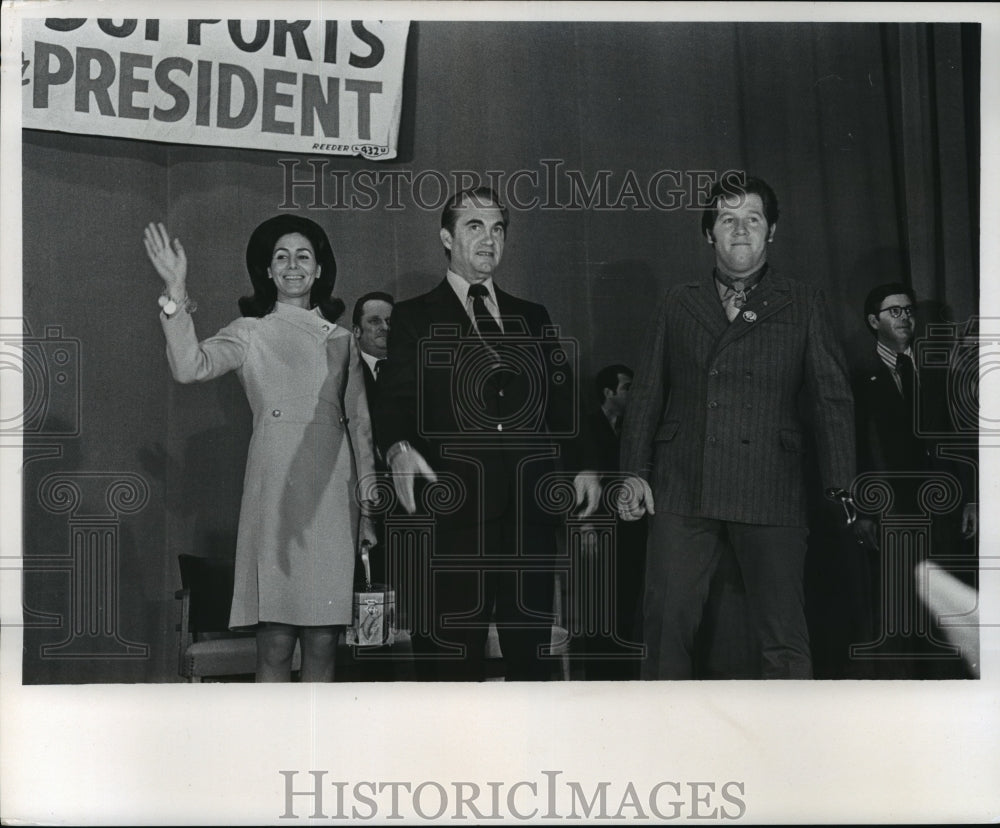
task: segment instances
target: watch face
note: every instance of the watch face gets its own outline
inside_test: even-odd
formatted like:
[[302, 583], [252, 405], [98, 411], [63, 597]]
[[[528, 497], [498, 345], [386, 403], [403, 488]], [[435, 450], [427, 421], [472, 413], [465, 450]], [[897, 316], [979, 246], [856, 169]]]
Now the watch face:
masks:
[[168, 300], [163, 306], [163, 311], [167, 316], [171, 316], [176, 312], [177, 308], [177, 304], [172, 300]]

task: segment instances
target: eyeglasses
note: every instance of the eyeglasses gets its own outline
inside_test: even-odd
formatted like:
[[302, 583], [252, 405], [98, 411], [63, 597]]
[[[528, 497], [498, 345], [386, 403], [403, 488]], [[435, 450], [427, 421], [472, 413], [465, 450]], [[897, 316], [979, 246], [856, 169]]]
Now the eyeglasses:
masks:
[[913, 305], [909, 305], [905, 306], [892, 306], [878, 310], [876, 315], [888, 312], [892, 318], [899, 318], [904, 315], [907, 317], [912, 317], [913, 313]]

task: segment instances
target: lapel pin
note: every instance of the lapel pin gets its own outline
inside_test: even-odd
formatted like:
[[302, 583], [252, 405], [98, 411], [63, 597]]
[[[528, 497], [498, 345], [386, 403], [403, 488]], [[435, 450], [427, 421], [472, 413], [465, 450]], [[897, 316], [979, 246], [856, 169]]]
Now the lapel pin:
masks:
[[754, 311], [748, 310], [744, 311], [742, 315], [744, 320], [749, 323], [756, 321], [757, 315]]

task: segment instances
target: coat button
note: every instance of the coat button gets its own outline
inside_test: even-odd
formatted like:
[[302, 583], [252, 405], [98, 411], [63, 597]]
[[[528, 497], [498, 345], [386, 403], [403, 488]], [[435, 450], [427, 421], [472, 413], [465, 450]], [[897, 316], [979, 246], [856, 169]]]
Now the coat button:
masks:
[[503, 397], [505, 396], [505, 391], [502, 389], [501, 388], [498, 392], [498, 396]]
[[330, 330], [330, 326], [326, 324], [325, 323], [322, 327], [322, 330], [325, 332]]
[[345, 425], [349, 423], [349, 418], [342, 416], [340, 417], [339, 418], [339, 422], [343, 425]]
[[272, 416], [276, 417], [280, 417], [281, 415], [281, 411], [275, 408], [272, 412]]
[[716, 442], [716, 437], [712, 436], [710, 436], [706, 438], [706, 442], [711, 445], [714, 445]]
[[708, 406], [710, 409], [714, 409], [718, 407], [718, 402], [713, 400], [709, 402]]
[[714, 368], [713, 368], [708, 371], [710, 377], [715, 377], [719, 375], [719, 373], [718, 369]]

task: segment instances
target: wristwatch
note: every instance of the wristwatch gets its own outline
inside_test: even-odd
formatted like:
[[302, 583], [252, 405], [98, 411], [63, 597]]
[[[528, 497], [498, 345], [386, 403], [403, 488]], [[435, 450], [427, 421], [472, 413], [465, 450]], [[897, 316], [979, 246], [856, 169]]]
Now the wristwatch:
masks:
[[189, 313], [193, 313], [196, 309], [195, 303], [186, 296], [179, 305], [166, 291], [158, 299], [158, 303], [163, 313], [167, 318], [171, 318], [182, 308]]

